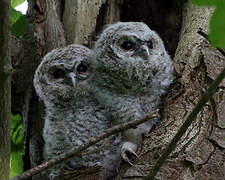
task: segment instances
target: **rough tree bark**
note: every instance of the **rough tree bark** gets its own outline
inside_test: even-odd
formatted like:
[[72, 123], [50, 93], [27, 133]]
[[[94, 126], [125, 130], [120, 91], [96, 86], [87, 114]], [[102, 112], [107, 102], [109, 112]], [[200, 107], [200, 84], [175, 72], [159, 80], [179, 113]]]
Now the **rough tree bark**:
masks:
[[[165, 101], [163, 117], [163, 121], [146, 137], [143, 145], [139, 152], [141, 159], [136, 164], [136, 166], [122, 172], [122, 176], [131, 179], [139, 179], [148, 173], [165, 148], [182, 124], [208, 86], [225, 66], [225, 58], [216, 50], [210, 47], [209, 43], [196, 32], [201, 28], [208, 32], [209, 20], [212, 14], [213, 9], [192, 6], [190, 2], [185, 4], [183, 11], [182, 29], [177, 49], [173, 60], [176, 72], [177, 72], [179, 79], [172, 88]], [[182, 138], [174, 151], [158, 173], [155, 179], [180, 179], [184, 180], [199, 179], [224, 179], [225, 171], [224, 172], [225, 162], [225, 144], [224, 140], [225, 134], [224, 123], [225, 125], [224, 112], [225, 103], [224, 94], [224, 80], [220, 87], [212, 99], [203, 109], [195, 121], [190, 127], [187, 132]], [[121, 179], [121, 176], [116, 179]]]
[[10, 1], [8, 0], [1, 0], [0, 2], [0, 6], [2, 10], [0, 14], [0, 20], [1, 24], [0, 29], [0, 179], [3, 180], [8, 180], [9, 176], [10, 151], [10, 129], [11, 101], [11, 72], [12, 74], [11, 60], [9, 48], [10, 35], [10, 19], [11, 15], [10, 6]]
[[[26, 35], [21, 43], [24, 50], [24, 56], [18, 63], [18, 59], [14, 61], [14, 66], [18, 70], [13, 79], [13, 110], [23, 114], [27, 140], [26, 168], [34, 167], [42, 162], [42, 152], [43, 142], [42, 138], [43, 118], [43, 106], [35, 95], [32, 86], [32, 80], [34, 71], [44, 55], [53, 48], [64, 46], [73, 43], [77, 43], [92, 47], [96, 37], [105, 25], [118, 21], [142, 21], [146, 23], [160, 34], [165, 43], [167, 49], [173, 58], [175, 69], [177, 73], [177, 78], [168, 95], [165, 99], [162, 121], [146, 136], [142, 146], [138, 151], [141, 160], [135, 160], [135, 167], [130, 167], [126, 164], [123, 165], [118, 174], [117, 179], [141, 179], [146, 175], [161, 154], [163, 150], [172, 138], [209, 84], [216, 76], [225, 64], [225, 58], [214, 49], [210, 47], [209, 43], [196, 32], [200, 26], [203, 30], [208, 31], [208, 23], [213, 10], [208, 8], [192, 6], [190, 2], [179, 1], [167, 2], [160, 0], [135, 0], [131, 1], [127, 0], [51, 0], [28, 0], [29, 5], [28, 14], [28, 26]], [[183, 137], [176, 149], [157, 175], [157, 179], [224, 179], [225, 171], [225, 143], [224, 139], [225, 135], [225, 116], [224, 112], [225, 102], [225, 80], [220, 87], [212, 99], [202, 111], [196, 120], [189, 129], [188, 133]], [[88, 173], [84, 171], [84, 176], [80, 176], [82, 172], [67, 174], [66, 179], [80, 179], [98, 179], [98, 173]], [[32, 179], [40, 179], [39, 175]], [[30, 159], [31, 165], [27, 163]]]

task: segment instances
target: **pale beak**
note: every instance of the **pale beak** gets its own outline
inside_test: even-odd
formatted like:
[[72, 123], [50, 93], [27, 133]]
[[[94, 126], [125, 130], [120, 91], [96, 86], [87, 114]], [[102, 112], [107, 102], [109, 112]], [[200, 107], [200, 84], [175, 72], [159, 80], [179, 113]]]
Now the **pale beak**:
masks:
[[74, 72], [70, 72], [69, 75], [70, 79], [71, 78], [74, 89], [75, 88], [77, 83], [76, 80], [76, 74]]
[[143, 60], [149, 60], [150, 55], [149, 48], [145, 45], [143, 45], [139, 48], [138, 53], [139, 55], [145, 59]]
[[142, 46], [143, 52], [144, 54], [147, 59], [148, 60], [150, 56], [149, 49], [146, 45], [144, 45]]

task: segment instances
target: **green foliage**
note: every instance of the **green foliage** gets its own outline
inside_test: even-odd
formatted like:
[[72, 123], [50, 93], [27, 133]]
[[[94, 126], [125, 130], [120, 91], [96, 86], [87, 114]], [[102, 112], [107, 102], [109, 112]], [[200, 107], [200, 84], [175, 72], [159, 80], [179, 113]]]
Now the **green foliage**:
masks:
[[200, 6], [217, 6], [217, 4], [222, 0], [192, 0], [192, 3]]
[[25, 0], [11, 0], [11, 7], [14, 8], [19, 5], [23, 3]]
[[216, 47], [223, 48], [225, 48], [225, 9], [225, 0], [192, 0], [192, 3], [197, 5], [206, 6], [211, 6], [215, 7], [215, 10], [211, 18], [210, 23], [210, 28], [209, 39], [212, 45]]
[[16, 9], [12, 9], [12, 20], [11, 18], [12, 24], [12, 28], [11, 30], [12, 34], [16, 35], [16, 36], [21, 38], [24, 35], [27, 23], [27, 17], [20, 12], [15, 10]]
[[16, 23], [18, 20], [23, 14], [21, 12], [17, 11], [14, 9], [12, 9], [11, 12], [11, 23], [12, 25]]
[[11, 3], [12, 8], [11, 15], [11, 24], [12, 26], [11, 30], [12, 34], [13, 34], [20, 38], [24, 35], [27, 23], [27, 17], [20, 12], [21, 11], [17, 11], [13, 8], [15, 7], [25, 1], [23, 0], [12, 0]]
[[23, 161], [22, 156], [24, 155], [25, 151], [25, 142], [23, 126], [22, 120], [21, 116], [17, 115], [11, 115], [11, 148], [10, 167], [10, 177], [13, 177], [18, 175], [23, 172]]

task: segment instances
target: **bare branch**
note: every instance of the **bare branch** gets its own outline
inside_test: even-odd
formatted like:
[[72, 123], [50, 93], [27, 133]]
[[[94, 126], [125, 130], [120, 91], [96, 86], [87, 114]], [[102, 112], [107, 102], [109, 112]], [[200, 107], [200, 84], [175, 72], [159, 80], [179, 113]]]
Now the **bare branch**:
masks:
[[42, 171], [47, 169], [61, 162], [71, 158], [78, 155], [81, 156], [81, 152], [89, 147], [106, 138], [121, 131], [123, 131], [130, 128], [135, 128], [137, 125], [142, 123], [146, 121], [154, 118], [157, 117], [158, 113], [158, 110], [156, 110], [142, 118], [138, 120], [135, 120], [120, 124], [113, 127], [109, 129], [105, 130], [103, 134], [95, 137], [93, 137], [86, 143], [67, 152], [59, 155], [48, 161], [29, 170], [25, 172], [20, 175], [10, 179], [11, 180], [24, 180], [33, 176], [41, 172]]

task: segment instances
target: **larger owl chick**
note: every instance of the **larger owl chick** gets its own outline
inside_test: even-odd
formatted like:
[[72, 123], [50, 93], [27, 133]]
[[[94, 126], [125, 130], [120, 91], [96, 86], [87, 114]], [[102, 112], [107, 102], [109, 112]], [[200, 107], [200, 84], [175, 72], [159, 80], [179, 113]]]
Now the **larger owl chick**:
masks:
[[[162, 97], [166, 92], [173, 79], [173, 68], [172, 61], [165, 49], [163, 42], [157, 33], [151, 30], [146, 24], [139, 22], [118, 22], [107, 27], [100, 35], [94, 47], [94, 58], [93, 62], [94, 70], [94, 81], [96, 88], [96, 96], [101, 104], [106, 108], [106, 114], [113, 125], [132, 120], [138, 119], [157, 109], [162, 101]], [[142, 142], [142, 136], [150, 131], [153, 125], [158, 121], [159, 117], [140, 125], [136, 128], [127, 130], [122, 133], [123, 142], [121, 148], [120, 153], [123, 159], [129, 162], [127, 153], [135, 154], [137, 147]]]
[[[88, 141], [92, 137], [96, 136], [108, 127], [106, 119], [101, 112], [101, 108], [89, 92], [91, 88], [92, 69], [91, 64], [92, 51], [84, 46], [78, 45], [70, 45], [64, 48], [59, 48], [51, 51], [45, 56], [35, 72], [34, 81], [34, 86], [38, 95], [45, 105], [45, 122], [43, 132], [43, 137], [45, 142], [44, 149], [44, 158], [46, 161], [56, 156], [73, 148], [81, 145]], [[102, 166], [103, 153], [100, 152], [80, 157], [75, 157], [65, 163], [62, 163], [50, 169], [49, 174], [49, 179], [54, 180], [59, 180], [62, 173], [62, 169], [66, 166], [74, 168], [94, 166]], [[88, 151], [100, 146], [102, 141], [95, 146], [88, 149]]]

